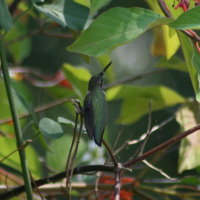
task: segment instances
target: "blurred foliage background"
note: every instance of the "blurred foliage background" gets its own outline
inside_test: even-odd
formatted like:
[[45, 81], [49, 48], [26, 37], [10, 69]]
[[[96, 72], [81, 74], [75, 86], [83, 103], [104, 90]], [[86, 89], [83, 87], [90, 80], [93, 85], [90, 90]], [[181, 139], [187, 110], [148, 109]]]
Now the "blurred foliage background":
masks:
[[[31, 174], [34, 179], [42, 178], [65, 170], [67, 157], [72, 140], [75, 111], [74, 106], [67, 99], [76, 98], [82, 103], [87, 92], [87, 85], [91, 76], [98, 73], [112, 59], [112, 67], [106, 72], [104, 83], [109, 109], [109, 118], [104, 137], [114, 151], [120, 150], [116, 157], [120, 163], [128, 160], [134, 156], [142, 142], [130, 145], [128, 141], [137, 140], [140, 136], [148, 131], [148, 127], [158, 127], [149, 138], [145, 147], [145, 152], [184, 130], [194, 126], [197, 122], [199, 109], [195, 99], [195, 94], [187, 68], [186, 62], [177, 38], [171, 38], [169, 33], [176, 34], [173, 30], [169, 30], [164, 26], [148, 30], [134, 40], [116, 47], [108, 53], [95, 57], [71, 52], [67, 49], [77, 38], [82, 30], [87, 28], [91, 22], [103, 13], [114, 7], [121, 7], [125, 8], [138, 7], [149, 9], [156, 11], [159, 6], [151, 1], [129, 0], [113, 0], [101, 8], [90, 12], [88, 5], [89, 1], [79, 0], [74, 1], [70, 0], [64, 1], [68, 6], [65, 11], [69, 13], [68, 24], [48, 16], [43, 6], [50, 6], [58, 1], [46, 1], [34, 0], [34, 8], [29, 1], [19, 1], [16, 7], [11, 12], [14, 22], [10, 30], [5, 36], [5, 42], [10, 73], [18, 112], [23, 130], [24, 140], [33, 140], [26, 148], [26, 153]], [[132, 171], [126, 175], [140, 182], [138, 188], [149, 195], [149, 199], [198, 199], [198, 195], [184, 196], [184, 185], [190, 193], [196, 189], [196, 193], [200, 195], [198, 188], [199, 184], [199, 146], [200, 139], [196, 138], [197, 145], [178, 143], [151, 157], [149, 161], [172, 177], [184, 178], [177, 183], [167, 179], [158, 172], [141, 163], [135, 164]], [[1, 95], [0, 102], [0, 144], [1, 148], [0, 155], [0, 184], [5, 185], [5, 176], [7, 184], [15, 185], [22, 184], [20, 163], [17, 152], [5, 159], [7, 155], [16, 149], [14, 134], [6, 93], [2, 75], [0, 81], [0, 91]], [[107, 154], [103, 147], [97, 147], [83, 132], [74, 166], [97, 164], [104, 164], [107, 158]], [[42, 119], [59, 126], [60, 132], [53, 133], [43, 130]], [[72, 181], [95, 183], [96, 176], [83, 176], [74, 176]], [[44, 196], [48, 199], [64, 199], [63, 195], [55, 195], [47, 192]], [[72, 199], [81, 199], [81, 193], [72, 191]], [[134, 194], [134, 200], [145, 199], [141, 194]], [[179, 15], [183, 11], [176, 9], [174, 16]], [[184, 148], [190, 148], [190, 154], [184, 153]], [[9, 9], [15, 1], [8, 0]], [[14, 199], [26, 199], [23, 195]], [[172, 6], [173, 1], [165, 1]], [[85, 199], [94, 199], [88, 195]], [[169, 191], [176, 191], [173, 195]], [[63, 120], [68, 120], [63, 123], [59, 123]], [[37, 195], [35, 199], [41, 199]], [[25, 113], [29, 114], [22, 118]]]

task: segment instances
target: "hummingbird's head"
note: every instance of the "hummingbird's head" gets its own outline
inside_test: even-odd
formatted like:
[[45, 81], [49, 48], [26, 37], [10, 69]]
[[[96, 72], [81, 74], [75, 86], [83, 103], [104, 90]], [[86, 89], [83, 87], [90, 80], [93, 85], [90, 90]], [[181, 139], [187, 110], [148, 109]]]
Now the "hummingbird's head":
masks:
[[98, 74], [91, 77], [90, 82], [89, 80], [88, 90], [91, 91], [97, 88], [102, 87], [103, 75], [102, 71], [101, 73]]
[[111, 64], [113, 62], [109, 62], [107, 66], [98, 74], [94, 76], [92, 76], [89, 82], [88, 90], [91, 91], [97, 88], [102, 87], [103, 77], [104, 74]]

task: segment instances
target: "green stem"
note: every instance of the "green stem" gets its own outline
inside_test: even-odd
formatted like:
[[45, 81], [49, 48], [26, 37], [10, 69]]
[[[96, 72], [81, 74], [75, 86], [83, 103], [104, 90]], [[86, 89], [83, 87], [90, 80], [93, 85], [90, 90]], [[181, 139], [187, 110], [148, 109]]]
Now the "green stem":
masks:
[[29, 172], [24, 148], [20, 148], [22, 145], [23, 147], [23, 138], [20, 123], [18, 118], [13, 96], [12, 91], [10, 78], [8, 69], [6, 56], [5, 49], [4, 45], [3, 38], [0, 38], [0, 54], [1, 66], [7, 94], [10, 108], [11, 113], [13, 121], [16, 138], [17, 146], [19, 153], [20, 160], [22, 169], [22, 172], [26, 189], [27, 198], [28, 200], [32, 200], [32, 189], [30, 176]]

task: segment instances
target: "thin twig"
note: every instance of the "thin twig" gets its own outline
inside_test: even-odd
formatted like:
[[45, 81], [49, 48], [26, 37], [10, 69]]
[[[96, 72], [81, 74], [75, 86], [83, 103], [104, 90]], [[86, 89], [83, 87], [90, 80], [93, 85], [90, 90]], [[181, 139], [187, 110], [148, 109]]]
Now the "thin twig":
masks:
[[140, 75], [134, 76], [130, 76], [126, 78], [113, 82], [109, 84], [104, 85], [103, 88], [103, 89], [107, 89], [118, 85], [127, 83], [135, 81], [143, 78], [150, 75], [161, 72], [167, 70], [165, 69], [157, 69], [149, 72], [145, 73], [144, 73]]
[[98, 200], [98, 188], [99, 182], [101, 175], [100, 171], [98, 174], [97, 172], [97, 177], [95, 181], [95, 188], [94, 193], [95, 191], [95, 196], [96, 200]]
[[21, 149], [24, 148], [32, 142], [32, 140], [27, 140], [24, 144], [13, 151], [6, 156], [1, 159], [0, 162], [1, 163], [2, 162], [9, 157]]
[[148, 111], [149, 109], [148, 114], [148, 123], [146, 137], [144, 139], [143, 143], [139, 146], [138, 151], [138, 156], [142, 155], [144, 151], [144, 149], [146, 145], [147, 141], [149, 137], [152, 132], [151, 123], [152, 125], [152, 100], [150, 99], [148, 106]]
[[[136, 144], [142, 141], [146, 138], [147, 133], [145, 133], [141, 135], [139, 139], [138, 139], [127, 141], [118, 148], [114, 153], [114, 155], [116, 155], [120, 152], [126, 147], [128, 146], [126, 145], [131, 145]], [[158, 125], [153, 126], [151, 130], [151, 131], [150, 135], [151, 134], [156, 131], [158, 130], [174, 119], [174, 116], [171, 117], [160, 124]]]
[[[158, 130], [170, 122], [174, 119], [174, 116], [173, 116], [169, 118], [161, 123], [161, 124], [153, 126], [151, 130], [151, 133], [149, 134], [151, 134], [156, 131]], [[132, 141], [127, 141], [128, 146], [129, 145], [136, 144], [144, 140], [147, 134], [148, 133], [143, 133], [145, 134], [141, 135], [139, 139], [131, 140]]]
[[177, 181], [180, 179], [170, 177], [168, 174], [166, 174], [163, 170], [158, 168], [154, 166], [149, 162], [146, 160], [141, 161], [144, 163], [149, 167], [154, 170], [158, 172], [163, 176], [168, 179], [172, 181]]
[[[76, 100], [74, 100], [73, 103], [75, 107], [76, 117], [74, 130], [72, 142], [68, 156], [66, 168], [66, 185], [67, 199], [70, 199], [70, 189], [71, 178], [73, 174], [74, 164], [78, 149], [79, 142], [80, 140], [80, 136], [82, 131], [83, 123], [83, 119], [80, 102]], [[80, 114], [80, 127], [78, 132], [77, 133], [78, 122], [78, 118]]]
[[120, 171], [122, 170], [116, 169], [115, 174], [115, 181], [114, 196], [114, 200], [120, 200], [120, 194], [121, 186], [121, 182], [120, 178], [121, 174]]
[[73, 38], [75, 37], [71, 34], [65, 34], [53, 32], [43, 31], [41, 33], [47, 36], [55, 38], [64, 39]]
[[77, 135], [77, 131], [78, 119], [79, 115], [80, 114], [76, 113], [75, 124], [74, 130], [73, 137], [69, 152], [67, 160], [66, 169], [66, 189], [68, 198], [69, 198], [70, 186], [70, 182], [72, 174], [72, 169], [74, 168], [72, 168], [74, 160], [73, 159], [74, 155], [73, 157], [73, 153], [75, 142]]
[[167, 6], [163, 0], [158, 0], [158, 3], [160, 7], [164, 14], [168, 17], [172, 17], [172, 15], [170, 11]]
[[[63, 99], [59, 99], [55, 101], [53, 101], [44, 105], [36, 107], [35, 109], [34, 107], [34, 112], [36, 113], [44, 111], [52, 108], [62, 104], [66, 102], [71, 102], [72, 100], [73, 99], [65, 98], [61, 98]], [[0, 120], [0, 125], [5, 124], [11, 122], [12, 122], [12, 118], [7, 118], [9, 119], [4, 119]], [[27, 117], [31, 115], [30, 113], [23, 113], [19, 115], [18, 118], [21, 119]]]
[[[114, 170], [115, 170], [113, 166], [97, 165], [87, 165], [89, 166], [85, 166], [74, 168], [73, 173], [73, 175], [82, 174], [90, 172], [96, 172], [100, 171], [105, 172], [114, 172]], [[38, 187], [42, 185], [44, 185], [51, 182], [55, 182], [66, 177], [66, 171], [59, 173], [55, 175], [42, 179], [36, 180], [35, 182]], [[0, 199], [2, 200], [11, 198], [15, 196], [15, 197], [21, 193], [25, 191], [25, 186], [23, 185], [21, 186], [20, 186], [4, 193], [1, 193], [0, 195]], [[35, 186], [32, 182], [32, 187], [35, 188]]]
[[[127, 162], [122, 166], [127, 167], [128, 167], [133, 165], [162, 150], [166, 148], [171, 145], [176, 144], [174, 143], [178, 142], [185, 137], [195, 132], [200, 129], [200, 124], [198, 124], [198, 125], [178, 135], [173, 137], [165, 142], [152, 149], [140, 156], [134, 159]], [[99, 165], [91, 165], [89, 166], [84, 166], [76, 168], [74, 168], [73, 175], [81, 174], [84, 173], [97, 171], [108, 172], [115, 172], [115, 167], [111, 166]], [[46, 184], [50, 182], [55, 182], [61, 179], [66, 177], [66, 171], [60, 173], [50, 177], [36, 181], [35, 181], [38, 187], [39, 186]], [[24, 192], [25, 188], [25, 186], [23, 185], [10, 191], [0, 194], [0, 198], [1, 200], [10, 198]], [[32, 186], [33, 187], [34, 187], [33, 183]]]
[[[194, 41], [196, 41], [200, 42], [200, 38], [196, 33], [195, 31], [188, 29], [190, 30], [181, 30], [181, 32], [182, 32]], [[160, 7], [164, 14], [168, 17], [172, 17], [172, 15], [164, 1], [165, 0], [158, 0], [158, 3]]]
[[115, 167], [118, 167], [118, 163], [111, 149], [104, 139], [102, 139], [102, 143], [103, 143], [111, 159]]
[[35, 188], [39, 195], [41, 199], [41, 200], [45, 200], [44, 199], [40, 191], [40, 190], [35, 182], [35, 181], [31, 173], [30, 174], [32, 183], [33, 183]]
[[176, 144], [174, 143], [178, 142], [185, 137], [195, 132], [200, 129], [200, 124], [198, 124], [198, 125], [180, 134], [173, 137], [159, 145], [150, 150], [146, 152], [140, 156], [128, 161], [122, 166], [127, 167], [128, 167], [132, 166], [137, 163], [156, 153], [170, 146], [171, 145]]
[[120, 179], [120, 173], [121, 169], [119, 169], [119, 164], [116, 159], [111, 149], [104, 139], [102, 139], [102, 142], [104, 145], [113, 163], [115, 168], [115, 180], [114, 195], [114, 200], [120, 200], [120, 190], [121, 186]]
[[[117, 135], [115, 139], [114, 146], [113, 144], [113, 149], [115, 149], [116, 148], [120, 138], [123, 132], [122, 130], [122, 126], [117, 133]], [[114, 151], [113, 155], [116, 155]]]
[[132, 189], [135, 194], [140, 196], [142, 199], [147, 200], [157, 200], [157, 197], [156, 199], [152, 197], [148, 194], [144, 193], [144, 192], [139, 190], [139, 189], [134, 188]]
[[7, 176], [7, 178], [8, 180], [13, 182], [14, 183], [18, 185], [23, 184], [23, 180], [19, 177], [8, 171], [2, 168], [0, 168], [0, 176]]

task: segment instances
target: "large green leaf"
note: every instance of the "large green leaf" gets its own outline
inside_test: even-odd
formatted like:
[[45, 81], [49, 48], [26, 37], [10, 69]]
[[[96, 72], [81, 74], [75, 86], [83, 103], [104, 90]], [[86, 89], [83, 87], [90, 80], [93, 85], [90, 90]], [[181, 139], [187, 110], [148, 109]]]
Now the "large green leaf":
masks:
[[[186, 170], [190, 170], [200, 166], [200, 131], [198, 131], [188, 136], [181, 141], [179, 152], [179, 164], [178, 169], [179, 173], [180, 173]], [[198, 111], [198, 107], [196, 108], [193, 107], [193, 111], [187, 107], [183, 107], [185, 108], [181, 108], [177, 113], [177, 121], [179, 121], [181, 125], [183, 131], [185, 131], [197, 125], [197, 121], [195, 117], [195, 113], [197, 109]]]
[[63, 68], [63, 72], [64, 72], [67, 78], [71, 84], [73, 88], [73, 89], [78, 96], [82, 99], [86, 95], [88, 88], [88, 82], [91, 77], [91, 75], [87, 69], [82, 67], [77, 68], [69, 64], [65, 64]]
[[[4, 83], [2, 79], [0, 79], [0, 90], [1, 94], [0, 103], [1, 106], [0, 119], [3, 119], [11, 117], [9, 105], [6, 92]], [[14, 95], [14, 99], [18, 113], [20, 114], [26, 112], [27, 110], [19, 98], [13, 90]], [[22, 88], [18, 87], [17, 87], [19, 90], [19, 92], [24, 92], [24, 96], [26, 90], [23, 90], [26, 88], [20, 87]], [[15, 85], [15, 86], [19, 86], [16, 82]]]
[[16, 42], [11, 42], [11, 44], [7, 46], [10, 54], [16, 63], [21, 63], [25, 57], [26, 58], [30, 53], [31, 49], [31, 42], [30, 38], [25, 38], [22, 40], [18, 40], [16, 39], [22, 36], [22, 35], [26, 35], [28, 32], [28, 28], [27, 24], [16, 21], [18, 22], [15, 22], [11, 30], [7, 33], [5, 37], [8, 42], [9, 44], [9, 42], [14, 40]]
[[35, 0], [33, 0], [35, 8], [42, 13], [43, 13], [49, 17], [53, 20], [60, 24], [64, 27], [68, 26], [69, 27], [75, 30], [82, 30], [82, 29], [85, 24], [88, 17], [89, 11], [89, 9], [81, 5], [76, 3], [72, 0], [59, 0], [53, 1], [49, 3], [39, 3]]
[[89, 9], [90, 5], [90, 0], [72, 0], [75, 2], [84, 6], [88, 7]]
[[155, 25], [163, 24], [166, 19], [160, 15], [150, 10], [145, 9], [141, 8], [112, 8], [101, 15], [96, 19], [86, 31], [81, 34], [81, 36], [67, 49], [70, 51], [81, 53], [91, 56], [98, 56], [104, 54], [110, 50], [114, 47], [119, 45], [130, 41], [136, 38], [147, 30]]
[[186, 101], [184, 98], [174, 91], [166, 87], [162, 86], [136, 87], [138, 86], [118, 86], [107, 90], [106, 94], [108, 102], [109, 101], [117, 99], [121, 99], [122, 101], [122, 105], [119, 120], [117, 120], [126, 124], [129, 124], [137, 120], [149, 112], [149, 102], [152, 101], [152, 110], [154, 111], [162, 109], [171, 106], [181, 103], [183, 103]]
[[[75, 127], [75, 123], [72, 121], [66, 118], [62, 117], [58, 117], [58, 122], [62, 124], [65, 124], [66, 126], [74, 128]], [[82, 128], [82, 133], [87, 134], [84, 124]], [[77, 126], [78, 130], [80, 128], [80, 124], [78, 124]]]
[[194, 54], [195, 51], [194, 46], [191, 40], [186, 36], [180, 32], [179, 31], [179, 36], [181, 43], [183, 52], [185, 59], [185, 61], [187, 65], [188, 73], [189, 71], [191, 81], [196, 95], [196, 97], [199, 93], [199, 89], [198, 76], [196, 68], [194, 65], [194, 62], [196, 59], [196, 57], [194, 61]]
[[1, 94], [0, 103], [1, 107], [0, 118], [3, 119], [1, 118], [6, 118], [10, 117], [11, 113], [10, 114], [9, 104], [7, 98], [7, 96], [4, 83], [2, 79], [0, 79], [0, 90]]
[[[172, 14], [173, 18], [176, 18], [183, 13], [183, 10], [181, 9], [175, 9], [174, 6], [171, 5], [174, 3], [175, 3], [176, 6], [176, 3], [179, 4], [176, 2], [174, 2], [174, 0], [173, 1], [172, 3], [172, 0], [165, 0], [165, 3], [167, 7], [171, 14]], [[164, 14], [161, 9], [158, 3], [158, 1], [152, 0], [147, 0], [147, 2], [153, 9], [154, 10], [158, 13], [161, 14], [159, 13], [163, 13], [164, 16]]]
[[96, 11], [104, 6], [110, 2], [112, 0], [90, 0], [90, 9], [92, 13], [96, 12]]
[[185, 12], [181, 15], [173, 22], [169, 24], [172, 27], [178, 29], [200, 29], [200, 6], [197, 6], [197, 7], [190, 9], [186, 12]]
[[1, 27], [6, 31], [7, 31], [11, 28], [12, 24], [12, 18], [9, 12], [6, 1], [5, 0], [1, 0], [0, 3], [0, 29]]
[[49, 118], [45, 118], [47, 117], [43, 118], [42, 118], [39, 123], [39, 128], [42, 133], [46, 136], [53, 139], [58, 138], [64, 135], [63, 130], [60, 124], [57, 122]]
[[173, 56], [170, 60], [164, 59], [166, 58], [162, 58], [157, 62], [159, 63], [156, 63], [155, 67], [162, 68], [166, 68], [180, 71], [187, 72], [187, 67], [186, 63], [183, 60], [176, 56]]
[[[175, 30], [166, 25], [162, 25], [164, 26], [160, 26], [153, 29], [154, 33], [154, 40], [152, 46], [152, 54], [155, 56], [164, 56], [168, 59], [170, 59], [176, 52], [180, 46], [180, 43], [177, 34]], [[158, 14], [163, 15], [163, 13], [158, 3], [158, 1], [152, 0], [147, 0], [148, 3], [152, 9], [153, 10], [158, 13]], [[169, 1], [165, 1], [166, 4]], [[171, 2], [169, 3], [171, 4]], [[171, 5], [169, 6], [171, 7]]]
[[[200, 56], [199, 52], [195, 51], [197, 50], [195, 48], [194, 51], [192, 58], [192, 63], [196, 70], [198, 74], [197, 77], [198, 75], [198, 81], [200, 85]], [[196, 98], [199, 103], [200, 101], [200, 89], [199, 87], [196, 93]]]
[[[47, 160], [47, 164], [49, 168], [56, 172], [60, 172], [61, 171], [66, 170], [67, 157], [68, 155], [72, 140], [72, 136], [68, 134], [68, 135], [63, 136], [63, 137], [56, 140], [52, 140], [52, 141], [49, 146], [50, 150], [50, 151], [47, 152], [46, 156]], [[79, 148], [76, 161], [80, 161], [81, 156], [86, 152], [86, 145], [82, 139], [79, 144]]]
[[198, 73], [199, 76], [200, 74], [200, 56], [199, 52], [196, 51], [196, 49], [194, 49], [194, 53], [192, 57], [192, 62]]
[[[30, 145], [25, 148], [26, 152], [26, 156], [28, 161], [28, 166], [30, 171], [33, 176], [33, 178], [39, 178], [41, 174], [41, 166], [39, 161], [38, 156], [32, 147]], [[0, 160], [4, 158], [4, 157], [8, 155], [12, 152], [16, 150], [16, 143], [15, 138], [9, 138], [1, 137], [0, 140], [0, 144], [2, 151], [0, 151]], [[21, 171], [21, 166], [19, 156], [17, 150], [15, 153], [11, 155], [2, 162], [2, 163], [7, 165], [17, 170]]]

